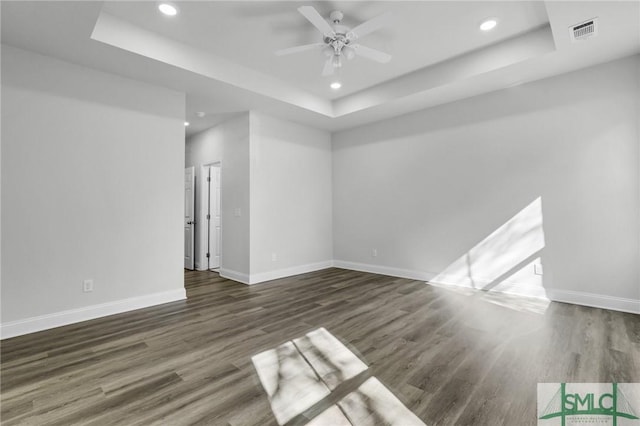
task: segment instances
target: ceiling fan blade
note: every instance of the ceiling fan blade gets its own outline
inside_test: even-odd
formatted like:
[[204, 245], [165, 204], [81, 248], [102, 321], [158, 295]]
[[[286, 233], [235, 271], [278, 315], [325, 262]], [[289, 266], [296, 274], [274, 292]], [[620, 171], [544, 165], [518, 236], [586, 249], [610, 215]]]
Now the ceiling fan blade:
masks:
[[334, 34], [334, 31], [330, 24], [318, 13], [316, 9], [311, 6], [302, 6], [298, 8], [298, 11], [324, 35], [330, 35]]
[[380, 63], [387, 63], [392, 59], [391, 55], [381, 51], [358, 44], [353, 44], [355, 45], [351, 45], [357, 55], [373, 60]]
[[349, 40], [355, 40], [392, 23], [394, 16], [392, 13], [389, 12], [378, 16], [359, 25], [354, 28], [346, 35]]
[[314, 44], [303, 45], [282, 49], [275, 52], [276, 55], [279, 56], [287, 55], [300, 52], [317, 49], [326, 45], [323, 43], [312, 43]]
[[329, 76], [334, 74], [335, 68], [333, 62], [333, 57], [329, 57], [325, 63], [324, 68], [323, 66], [322, 76]]

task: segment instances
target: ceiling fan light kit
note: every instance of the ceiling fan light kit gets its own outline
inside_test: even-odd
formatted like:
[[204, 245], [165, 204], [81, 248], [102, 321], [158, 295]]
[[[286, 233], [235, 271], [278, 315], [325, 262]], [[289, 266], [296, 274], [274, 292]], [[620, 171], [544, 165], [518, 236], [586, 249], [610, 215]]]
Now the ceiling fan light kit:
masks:
[[379, 63], [388, 63], [391, 59], [391, 55], [372, 48], [355, 43], [356, 40], [389, 24], [391, 16], [388, 14], [384, 14], [363, 23], [353, 28], [341, 24], [344, 14], [340, 11], [332, 11], [329, 17], [331, 22], [326, 21], [312, 6], [303, 6], [297, 9], [308, 21], [322, 33], [323, 42], [293, 47], [276, 51], [276, 55], [281, 56], [311, 50], [321, 49], [327, 58], [322, 71], [323, 76], [333, 75], [337, 69], [343, 66], [342, 57], [350, 60], [357, 56], [363, 57]]

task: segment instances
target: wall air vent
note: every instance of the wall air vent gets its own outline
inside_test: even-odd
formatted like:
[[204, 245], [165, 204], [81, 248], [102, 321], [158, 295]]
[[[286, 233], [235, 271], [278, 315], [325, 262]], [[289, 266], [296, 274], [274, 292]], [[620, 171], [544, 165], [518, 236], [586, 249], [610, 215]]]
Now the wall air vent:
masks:
[[569, 27], [569, 31], [571, 40], [575, 42], [576, 41], [583, 40], [591, 37], [597, 35], [597, 18], [593, 18], [584, 22]]

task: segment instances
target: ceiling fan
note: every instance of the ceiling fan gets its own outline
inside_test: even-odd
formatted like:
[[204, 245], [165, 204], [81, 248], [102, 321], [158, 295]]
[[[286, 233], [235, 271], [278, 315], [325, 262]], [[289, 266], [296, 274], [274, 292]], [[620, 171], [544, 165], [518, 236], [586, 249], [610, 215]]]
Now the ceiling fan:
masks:
[[313, 6], [302, 6], [297, 9], [304, 17], [323, 34], [323, 42], [297, 46], [276, 51], [276, 55], [281, 56], [311, 50], [322, 49], [327, 57], [322, 73], [323, 76], [332, 75], [336, 69], [342, 67], [342, 58], [345, 57], [349, 60], [357, 55], [381, 63], [388, 63], [392, 56], [384, 52], [355, 43], [360, 38], [390, 23], [391, 14], [384, 14], [363, 23], [351, 29], [341, 24], [344, 14], [339, 11], [333, 11], [330, 15], [331, 24], [324, 19]]

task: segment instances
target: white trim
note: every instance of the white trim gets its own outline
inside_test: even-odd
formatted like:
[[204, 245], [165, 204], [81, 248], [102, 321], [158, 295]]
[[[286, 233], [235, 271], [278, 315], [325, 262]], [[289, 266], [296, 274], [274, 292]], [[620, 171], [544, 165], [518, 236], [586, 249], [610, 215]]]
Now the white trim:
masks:
[[640, 314], [640, 300], [624, 298], [584, 292], [580, 292], [550, 288], [546, 290], [549, 299], [554, 301], [586, 306], [625, 312]]
[[[477, 286], [476, 288], [469, 286], [467, 277], [461, 277], [457, 275], [450, 275], [438, 274], [428, 282], [432, 284], [471, 289], [482, 291], [528, 297], [549, 300], [546, 290], [543, 286], [539, 284], [535, 285], [530, 283], [522, 282], [508, 282], [493, 286], [486, 290], [482, 287], [492, 284], [493, 280], [490, 279], [474, 277], [474, 282]], [[468, 283], [466, 284], [459, 284], [462, 282]]]
[[221, 267], [219, 271], [219, 275], [224, 278], [225, 278], [245, 284], [250, 284], [250, 278], [248, 274], [246, 274], [225, 268]]
[[186, 292], [184, 288], [169, 291], [124, 299], [116, 301], [53, 313], [0, 324], [0, 338], [4, 339], [58, 327], [120, 313], [167, 303], [186, 299]]
[[[549, 300], [618, 311], [640, 314], [640, 300], [623, 298], [598, 294], [565, 290], [550, 288], [544, 288], [546, 295]], [[425, 281], [433, 280], [438, 274], [430, 272], [419, 271], [376, 265], [337, 260], [333, 262], [335, 267], [345, 269], [411, 279]], [[452, 286], [457, 286], [452, 282], [442, 282], [446, 280], [439, 279], [437, 284]], [[528, 286], [524, 285], [516, 285], [515, 290], [524, 290]], [[504, 293], [527, 295], [518, 291], [509, 291]], [[533, 294], [528, 297], [538, 297]]]
[[282, 278], [316, 271], [329, 268], [333, 266], [334, 262], [330, 260], [326, 261], [292, 267], [250, 275], [249, 280], [249, 284], [255, 284]]
[[[0, 339], [5, 339], [71, 324], [143, 308], [186, 299], [186, 292], [184, 288], [170, 291], [136, 297], [80, 308], [0, 324]], [[257, 274], [251, 276], [227, 269], [220, 268], [220, 276], [246, 284], [253, 284], [276, 279], [315, 271], [333, 267], [424, 281], [428, 281], [436, 276], [434, 273], [337, 260], [304, 265]], [[548, 288], [546, 292], [549, 299], [555, 301], [631, 313], [640, 314], [640, 300], [617, 297], [590, 293]]]
[[360, 263], [338, 260], [334, 260], [333, 266], [340, 268], [358, 271], [410, 279], [428, 281], [436, 276], [438, 274], [427, 272], [419, 271], [397, 268], [385, 266]]

